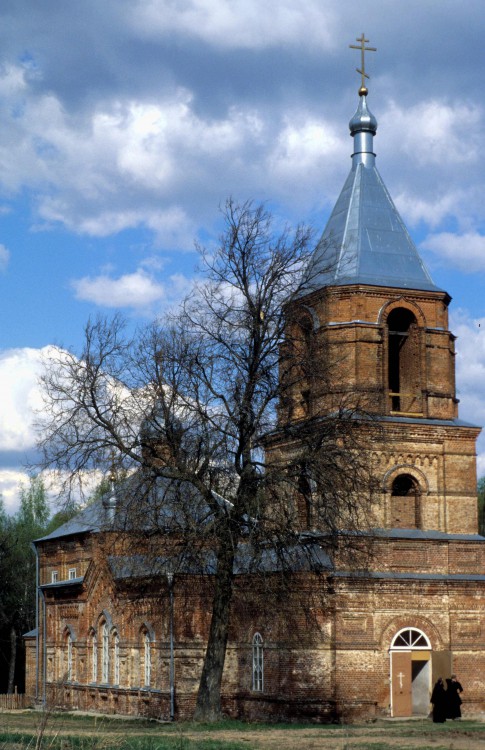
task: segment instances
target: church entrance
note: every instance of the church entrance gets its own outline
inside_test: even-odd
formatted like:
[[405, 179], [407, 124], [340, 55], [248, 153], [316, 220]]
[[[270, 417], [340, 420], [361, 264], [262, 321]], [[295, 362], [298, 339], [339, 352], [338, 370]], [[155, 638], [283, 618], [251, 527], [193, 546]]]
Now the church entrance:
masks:
[[427, 715], [430, 707], [429, 702], [431, 686], [431, 645], [428, 638], [422, 631], [412, 628], [404, 628], [397, 633], [392, 642], [390, 652], [391, 666], [391, 716], [396, 717], [403, 717], [415, 715]]

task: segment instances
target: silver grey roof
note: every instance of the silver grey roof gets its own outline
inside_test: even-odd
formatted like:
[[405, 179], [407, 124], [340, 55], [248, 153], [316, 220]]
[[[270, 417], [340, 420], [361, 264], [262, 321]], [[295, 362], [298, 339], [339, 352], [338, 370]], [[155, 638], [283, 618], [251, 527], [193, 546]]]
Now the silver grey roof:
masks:
[[373, 138], [377, 128], [377, 122], [367, 108], [366, 97], [362, 96], [357, 111], [350, 122], [351, 133], [354, 139], [354, 150], [352, 167], [325, 229], [306, 270], [298, 297], [327, 286], [361, 284], [430, 291], [441, 291], [433, 282], [375, 166], [375, 155], [373, 151]]
[[[203, 525], [212, 522], [211, 510], [200, 493], [190, 483], [165, 477], [151, 478], [139, 470], [118, 484], [115, 498], [111, 489], [102, 497], [94, 501], [69, 520], [47, 535], [35, 540], [34, 544], [86, 533], [98, 533], [104, 530], [128, 531], [137, 528], [175, 529], [179, 532], [183, 529], [192, 528], [194, 524]], [[213, 498], [221, 505], [229, 506], [230, 502], [213, 491]], [[110, 504], [112, 498], [116, 500], [116, 504]]]
[[34, 540], [34, 544], [59, 538], [68, 536], [77, 535], [94, 531], [99, 531], [101, 527], [102, 507], [101, 501], [97, 501], [89, 505], [78, 513], [72, 518], [47, 535], [38, 539]]
[[[333, 563], [329, 555], [317, 541], [306, 538], [302, 535], [298, 541], [277, 548], [273, 546], [257, 550], [246, 542], [239, 542], [236, 552], [233, 569], [234, 575], [241, 575], [291, 571], [295, 572], [308, 571], [318, 572], [333, 570]], [[151, 556], [140, 554], [108, 557], [108, 563], [114, 579], [127, 579], [164, 576], [169, 569], [175, 570], [177, 575], [214, 575], [217, 570], [216, 550], [210, 549], [197, 550], [185, 549], [182, 552], [171, 557]]]

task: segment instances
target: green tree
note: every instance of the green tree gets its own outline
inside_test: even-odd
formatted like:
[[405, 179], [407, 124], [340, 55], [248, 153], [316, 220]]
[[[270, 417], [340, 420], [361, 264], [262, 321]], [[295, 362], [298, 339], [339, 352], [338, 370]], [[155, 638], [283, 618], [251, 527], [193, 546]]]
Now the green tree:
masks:
[[35, 607], [36, 589], [35, 556], [31, 546], [32, 541], [45, 533], [49, 519], [49, 510], [45, 487], [40, 477], [31, 476], [28, 486], [23, 485], [19, 490], [20, 504], [19, 509], [15, 515], [10, 517], [6, 514], [2, 503], [0, 507], [0, 626], [2, 634], [2, 656], [7, 665], [7, 692], [13, 692], [21, 637], [24, 632], [32, 629], [35, 624]]

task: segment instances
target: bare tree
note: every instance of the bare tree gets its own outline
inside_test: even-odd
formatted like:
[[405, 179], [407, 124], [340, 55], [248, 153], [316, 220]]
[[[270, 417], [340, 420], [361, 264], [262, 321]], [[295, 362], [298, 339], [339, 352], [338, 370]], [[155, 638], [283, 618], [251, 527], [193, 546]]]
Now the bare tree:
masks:
[[40, 429], [43, 466], [58, 469], [67, 493], [90, 472], [107, 468], [113, 450], [120, 466], [129, 474], [124, 494], [154, 496], [154, 487], [164, 486], [157, 494], [156, 513], [152, 502], [131, 504], [151, 517], [135, 521], [126, 514], [126, 529], [158, 528], [159, 534], [149, 536], [157, 554], [169, 538], [178, 550], [211, 550], [215, 558], [211, 625], [198, 693], [196, 717], [212, 720], [220, 715], [220, 693], [234, 588], [235, 561], [242, 543], [256, 570], [262, 555], [270, 548], [282, 559], [282, 570], [291, 568], [291, 553], [303, 530], [319, 532], [319, 548], [337, 546], [342, 527], [351, 532], [365, 526], [371, 486], [369, 468], [361, 449], [367, 426], [352, 398], [330, 410], [317, 400], [309, 410], [307, 391], [324, 393], [329, 368], [335, 366], [321, 348], [316, 352], [298, 300], [299, 285], [309, 256], [310, 231], [301, 227], [275, 235], [271, 215], [262, 207], [228, 201], [224, 209], [225, 230], [214, 253], [199, 247], [204, 277], [176, 314], [128, 337], [121, 319], [91, 321], [86, 327], [84, 350], [78, 355], [60, 350], [56, 362], [50, 362], [43, 380], [47, 408]]

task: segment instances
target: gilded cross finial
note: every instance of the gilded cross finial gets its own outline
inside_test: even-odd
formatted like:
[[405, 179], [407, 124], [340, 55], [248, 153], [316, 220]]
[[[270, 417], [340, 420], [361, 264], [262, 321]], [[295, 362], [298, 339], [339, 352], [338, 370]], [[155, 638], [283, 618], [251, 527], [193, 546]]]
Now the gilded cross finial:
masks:
[[359, 96], [367, 96], [368, 90], [365, 84], [365, 78], [369, 79], [369, 75], [365, 71], [365, 51], [377, 51], [377, 49], [373, 47], [368, 47], [364, 46], [370, 41], [366, 39], [364, 33], [362, 33], [361, 37], [356, 39], [356, 41], [361, 43], [358, 45], [349, 45], [349, 48], [361, 50], [361, 69], [356, 68], [356, 72], [358, 72], [361, 76], [361, 86], [359, 90]]

